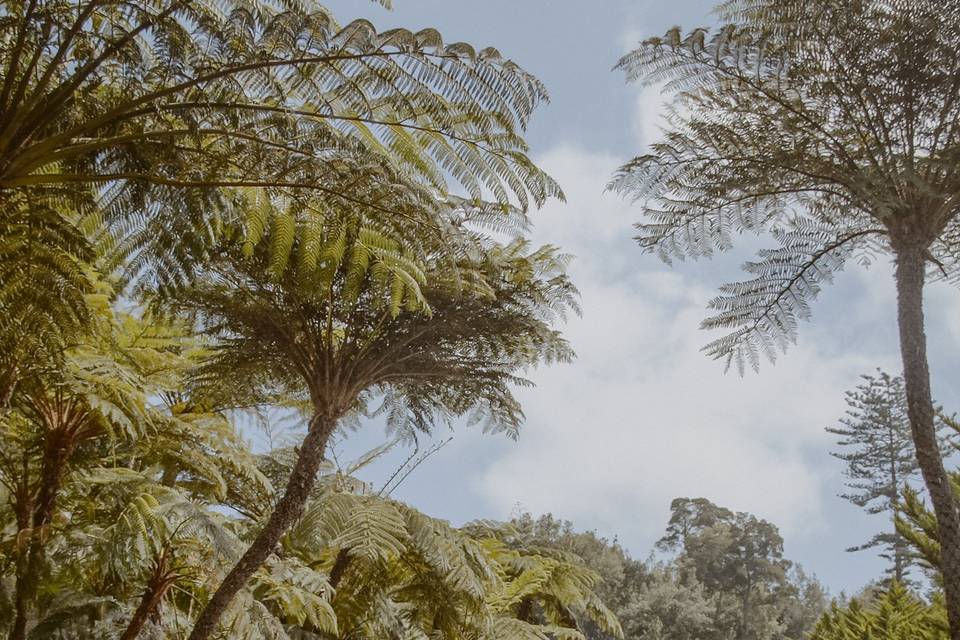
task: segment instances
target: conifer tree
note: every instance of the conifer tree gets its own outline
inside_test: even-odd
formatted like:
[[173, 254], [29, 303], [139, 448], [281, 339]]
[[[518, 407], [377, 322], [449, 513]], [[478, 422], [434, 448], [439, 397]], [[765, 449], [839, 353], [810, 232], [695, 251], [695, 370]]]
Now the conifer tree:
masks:
[[[911, 480], [915, 479], [919, 470], [912, 441], [903, 379], [878, 370], [876, 375], [863, 375], [863, 382], [847, 394], [848, 411], [838, 427], [827, 428], [828, 432], [839, 436], [837, 444], [843, 449], [831, 454], [846, 463], [847, 487], [850, 491], [840, 496], [872, 514], [886, 514], [891, 524], [862, 545], [851, 547], [848, 551], [882, 548], [881, 556], [891, 562], [886, 574], [895, 581], [902, 583], [907, 579], [912, 561], [907, 542], [896, 530], [895, 521], [902, 500], [901, 496]], [[945, 438], [942, 442], [944, 453], [949, 445]]]
[[[923, 567], [942, 573], [941, 534], [935, 514], [927, 504], [922, 493], [915, 488], [907, 487], [902, 494], [902, 502], [895, 522], [898, 533], [904, 537]], [[940, 418], [944, 427], [950, 435], [950, 449], [954, 451], [960, 448], [957, 438], [960, 434], [960, 424], [954, 416], [941, 415]], [[960, 469], [953, 468], [949, 472], [950, 485], [956, 499], [960, 501]]]

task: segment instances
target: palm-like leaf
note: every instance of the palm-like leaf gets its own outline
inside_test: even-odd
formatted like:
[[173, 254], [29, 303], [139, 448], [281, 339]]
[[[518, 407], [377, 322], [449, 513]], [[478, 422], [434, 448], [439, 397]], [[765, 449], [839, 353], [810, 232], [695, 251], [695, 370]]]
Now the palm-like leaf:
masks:
[[[933, 254], [947, 261], [953, 250], [949, 229], [956, 216], [960, 186], [956, 173], [945, 165], [957, 154], [955, 94], [958, 90], [953, 38], [960, 28], [956, 11], [939, 12], [939, 3], [871, 2], [852, 12], [841, 2], [827, 2], [812, 12], [791, 0], [727, 2], [723, 10], [730, 23], [713, 33], [699, 29], [683, 35], [678, 28], [648, 41], [621, 59], [619, 66], [630, 79], [662, 84], [676, 98], [669, 114], [667, 134], [649, 152], [623, 165], [609, 186], [642, 202], [647, 220], [637, 225], [640, 245], [666, 258], [708, 256], [730, 248], [737, 234], [770, 232], [779, 245], [746, 266], [754, 280], [728, 285], [710, 305], [719, 312], [703, 326], [733, 331], [705, 347], [708, 353], [738, 366], [757, 366], [760, 354], [772, 357], [796, 337], [796, 322], [809, 316], [809, 303], [851, 256], [863, 258], [901, 242], [904, 224], [920, 233]], [[930, 28], [931, 20], [938, 21], [938, 36], [918, 40], [913, 36]], [[916, 103], [898, 98], [894, 85], [917, 97]], [[919, 207], [928, 219], [915, 223], [906, 221]], [[914, 66], [920, 59], [935, 61], [921, 71]]]

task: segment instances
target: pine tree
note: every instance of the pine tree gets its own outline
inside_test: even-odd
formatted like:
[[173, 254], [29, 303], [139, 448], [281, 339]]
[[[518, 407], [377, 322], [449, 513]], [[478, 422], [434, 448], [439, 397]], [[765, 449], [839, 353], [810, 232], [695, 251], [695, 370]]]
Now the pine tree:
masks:
[[[843, 450], [830, 454], [846, 463], [847, 488], [851, 491], [840, 496], [872, 514], [884, 514], [890, 519], [890, 527], [878, 533], [865, 543], [848, 549], [852, 552], [877, 548], [883, 549], [880, 555], [891, 563], [886, 572], [891, 579], [901, 583], [907, 580], [912, 560], [906, 540], [896, 531], [895, 520], [902, 501], [901, 497], [909, 482], [916, 478], [919, 469], [910, 430], [905, 388], [902, 377], [894, 377], [878, 369], [876, 375], [862, 375], [863, 382], [847, 394], [848, 411], [838, 427], [827, 428], [827, 432], [840, 436], [837, 443]], [[944, 453], [949, 445], [945, 438], [943, 443]]]
[[[898, 533], [904, 537], [923, 567], [931, 569], [942, 574], [942, 563], [941, 534], [935, 514], [926, 503], [921, 492], [908, 486], [902, 493], [902, 502], [895, 522]], [[940, 418], [945, 429], [951, 434], [950, 447], [954, 452], [960, 448], [957, 437], [960, 437], [960, 424], [954, 416], [941, 415]], [[960, 502], [960, 469], [953, 468], [949, 472], [950, 487], [956, 499]]]

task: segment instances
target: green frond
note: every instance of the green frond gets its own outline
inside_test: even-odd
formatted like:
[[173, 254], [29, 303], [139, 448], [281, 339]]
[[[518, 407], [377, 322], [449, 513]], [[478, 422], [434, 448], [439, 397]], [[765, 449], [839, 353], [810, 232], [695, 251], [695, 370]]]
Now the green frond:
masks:
[[911, 594], [900, 583], [895, 583], [874, 601], [862, 604], [857, 600], [852, 600], [847, 607], [841, 608], [836, 604], [821, 618], [811, 636], [811, 640], [846, 640], [850, 639], [877, 640], [897, 640], [901, 639], [934, 640], [946, 639], [949, 635], [945, 621], [944, 612], [936, 610], [943, 605], [928, 605]]

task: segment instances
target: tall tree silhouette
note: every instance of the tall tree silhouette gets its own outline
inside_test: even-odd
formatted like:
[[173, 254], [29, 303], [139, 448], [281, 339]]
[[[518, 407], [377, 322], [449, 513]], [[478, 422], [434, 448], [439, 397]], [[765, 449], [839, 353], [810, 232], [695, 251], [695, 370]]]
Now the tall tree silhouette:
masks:
[[643, 202], [647, 221], [638, 225], [640, 245], [665, 257], [708, 256], [730, 248], [740, 233], [767, 233], [779, 244], [745, 266], [752, 279], [724, 286], [710, 305], [718, 312], [702, 326], [732, 331], [706, 346], [709, 353], [739, 367], [758, 366], [761, 355], [772, 357], [796, 338], [798, 320], [809, 317], [811, 301], [848, 259], [887, 253], [894, 258], [897, 311], [908, 413], [918, 462], [939, 523], [943, 570], [952, 637], [960, 640], [960, 517], [939, 450], [930, 386], [923, 304], [924, 285], [930, 265], [942, 276], [955, 276], [960, 206], [960, 74], [960, 4], [930, 0], [827, 0], [813, 4], [799, 0], [733, 0], [720, 6], [724, 24], [712, 33], [699, 28], [684, 36], [678, 28], [645, 42], [619, 62], [630, 78], [663, 83], [675, 98], [664, 137], [650, 152], [622, 166], [610, 186]]

